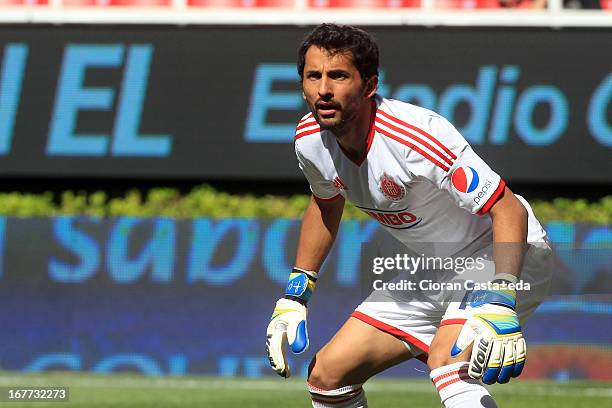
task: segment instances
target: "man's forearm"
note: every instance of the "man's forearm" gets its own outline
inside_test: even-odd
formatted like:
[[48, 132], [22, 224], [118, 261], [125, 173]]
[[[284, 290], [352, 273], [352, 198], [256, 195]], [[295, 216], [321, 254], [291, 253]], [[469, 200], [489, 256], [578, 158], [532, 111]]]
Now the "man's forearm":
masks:
[[496, 274], [506, 273], [518, 277], [522, 266], [523, 258], [526, 247], [527, 235], [527, 219], [528, 215], [526, 209], [508, 188], [505, 189], [504, 195], [491, 209], [494, 249], [494, 255]]
[[344, 204], [344, 199], [340, 198], [332, 202], [322, 202], [311, 196], [311, 200], [305, 212], [302, 223], [296, 258], [295, 266], [302, 269], [312, 271], [318, 271], [330, 250], [336, 236], [342, 215]]

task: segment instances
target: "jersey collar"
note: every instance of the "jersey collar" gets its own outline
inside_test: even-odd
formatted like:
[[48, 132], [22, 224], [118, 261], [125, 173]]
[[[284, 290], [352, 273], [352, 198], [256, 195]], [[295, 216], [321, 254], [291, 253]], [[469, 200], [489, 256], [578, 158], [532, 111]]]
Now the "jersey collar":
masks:
[[338, 143], [340, 149], [347, 159], [348, 159], [356, 165], [359, 166], [365, 161], [369, 152], [374, 138], [375, 130], [375, 120], [379, 103], [378, 96], [376, 94], [372, 101], [372, 111], [370, 119], [368, 134], [367, 135], [366, 148], [362, 156], [357, 160], [352, 159], [342, 146]]

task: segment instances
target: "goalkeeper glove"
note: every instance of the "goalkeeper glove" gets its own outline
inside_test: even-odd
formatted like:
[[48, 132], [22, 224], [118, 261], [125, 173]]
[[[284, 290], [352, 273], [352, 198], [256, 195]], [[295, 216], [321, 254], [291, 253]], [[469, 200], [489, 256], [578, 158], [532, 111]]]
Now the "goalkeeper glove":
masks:
[[506, 383], [513, 377], [519, 376], [523, 369], [526, 357], [526, 344], [521, 332], [520, 324], [515, 310], [516, 306], [516, 291], [508, 287], [509, 280], [495, 279], [489, 285], [490, 290], [478, 290], [469, 294], [466, 303], [466, 309], [470, 314], [461, 331], [451, 351], [451, 356], [456, 357], [473, 343], [468, 372], [473, 379], [481, 379], [485, 384]]
[[267, 328], [267, 341], [266, 348], [271, 367], [281, 376], [287, 378], [291, 375], [289, 366], [286, 359], [283, 345], [287, 341], [293, 353], [299, 354], [307, 350], [309, 344], [306, 319], [308, 314], [306, 304], [314, 290], [317, 277], [316, 272], [307, 271], [295, 268], [290, 275], [285, 293], [285, 297], [278, 300]]

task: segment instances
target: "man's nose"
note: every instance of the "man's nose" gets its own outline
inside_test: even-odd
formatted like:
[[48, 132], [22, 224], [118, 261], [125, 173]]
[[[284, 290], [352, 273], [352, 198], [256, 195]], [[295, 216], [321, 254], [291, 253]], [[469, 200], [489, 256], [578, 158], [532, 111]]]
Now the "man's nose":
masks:
[[320, 82], [318, 92], [320, 97], [324, 100], [331, 99], [333, 96], [333, 90], [332, 81], [325, 77], [323, 77]]

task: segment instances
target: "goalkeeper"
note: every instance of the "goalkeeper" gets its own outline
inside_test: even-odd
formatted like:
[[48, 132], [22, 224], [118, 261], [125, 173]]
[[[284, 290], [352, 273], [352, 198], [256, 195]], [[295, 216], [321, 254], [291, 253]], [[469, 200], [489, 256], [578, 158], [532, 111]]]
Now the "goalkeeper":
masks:
[[[428, 256], [490, 254], [486, 269], [459, 273], [437, 270], [426, 276], [441, 281], [487, 280], [484, 289], [453, 294], [420, 292], [403, 295], [377, 290], [362, 302], [330, 341], [314, 357], [309, 367], [308, 384], [313, 407], [367, 407], [367, 401], [362, 384], [373, 375], [414, 357], [428, 364], [433, 385], [446, 408], [472, 408], [497, 406], [483, 384], [504, 383], [521, 374], [526, 360], [527, 350], [520, 324], [536, 309], [539, 299], [518, 296], [514, 286], [519, 279], [532, 281], [532, 288], [544, 292], [550, 279], [550, 250], [544, 231], [525, 200], [513, 194], [502, 179], [474, 151], [458, 131], [447, 120], [432, 111], [377, 95], [379, 47], [368, 33], [355, 27], [321, 24], [308, 35], [298, 51], [298, 67], [304, 98], [311, 112], [301, 119], [296, 129], [295, 150], [300, 167], [311, 186], [312, 197], [303, 217], [294, 270], [290, 273], [285, 295], [277, 303], [267, 329], [267, 348], [271, 366], [280, 376], [289, 377], [291, 372], [285, 358], [285, 344], [296, 354], [308, 348], [307, 307], [317, 285], [319, 270], [335, 239], [346, 199], [378, 221], [405, 249]], [[444, 242], [452, 245], [422, 244]]]

